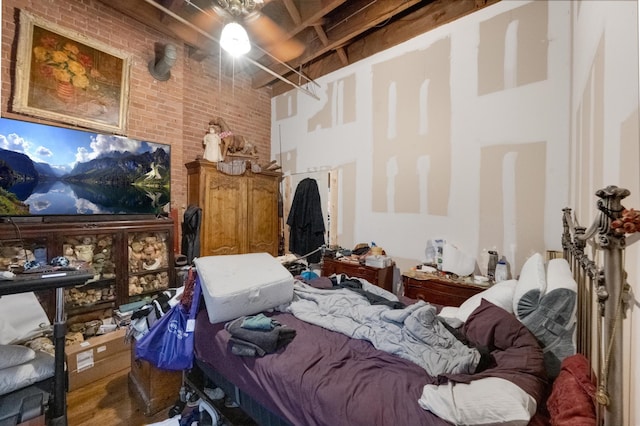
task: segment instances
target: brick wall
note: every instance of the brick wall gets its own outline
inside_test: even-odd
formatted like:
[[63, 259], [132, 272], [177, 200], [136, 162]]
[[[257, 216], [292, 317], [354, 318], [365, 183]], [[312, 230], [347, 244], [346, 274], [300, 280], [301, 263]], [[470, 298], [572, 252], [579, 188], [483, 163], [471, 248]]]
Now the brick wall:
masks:
[[[244, 135], [257, 147], [261, 163], [270, 160], [270, 89], [253, 90], [249, 75], [237, 63], [233, 68], [224, 57], [222, 65], [217, 58], [209, 57], [200, 62], [189, 58], [188, 49], [177, 40], [160, 33], [96, 0], [2, 0], [1, 112], [3, 117], [48, 123], [42, 120], [16, 114], [11, 111], [19, 16], [19, 10], [23, 9], [48, 21], [82, 34], [130, 55], [131, 64], [128, 121], [126, 136], [135, 139], [171, 144], [172, 180], [172, 208], [177, 208], [181, 218], [186, 202], [186, 170], [183, 164], [193, 160], [204, 151], [202, 140], [208, 128], [208, 121], [215, 116], [221, 116], [236, 134]], [[154, 59], [155, 44], [163, 45], [171, 43], [177, 46], [177, 61], [171, 72], [171, 78], [164, 82], [155, 80], [147, 70], [148, 62]]]

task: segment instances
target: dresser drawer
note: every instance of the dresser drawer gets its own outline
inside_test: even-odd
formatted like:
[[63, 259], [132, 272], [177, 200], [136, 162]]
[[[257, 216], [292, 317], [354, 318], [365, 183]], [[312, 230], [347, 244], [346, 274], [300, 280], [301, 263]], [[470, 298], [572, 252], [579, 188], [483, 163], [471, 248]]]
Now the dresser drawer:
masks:
[[344, 274], [349, 277], [364, 279], [370, 283], [393, 293], [393, 277], [394, 265], [384, 268], [379, 268], [341, 261], [329, 258], [324, 258], [322, 265], [322, 276], [328, 276], [335, 274]]
[[431, 279], [427, 280], [420, 280], [405, 276], [403, 276], [404, 292], [404, 296], [414, 299], [423, 300], [432, 304], [458, 307], [466, 300], [474, 295], [479, 293], [485, 289], [481, 287], [468, 285]]

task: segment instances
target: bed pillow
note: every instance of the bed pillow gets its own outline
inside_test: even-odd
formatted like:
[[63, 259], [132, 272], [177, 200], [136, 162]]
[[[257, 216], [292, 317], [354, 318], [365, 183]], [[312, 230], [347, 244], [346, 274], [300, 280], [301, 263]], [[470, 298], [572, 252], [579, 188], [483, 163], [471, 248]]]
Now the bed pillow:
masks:
[[29, 361], [35, 358], [35, 351], [29, 347], [18, 345], [0, 345], [0, 370], [3, 369], [19, 365]]
[[565, 259], [559, 258], [550, 260], [547, 269], [547, 286], [534, 311], [520, 320], [534, 335], [542, 345], [545, 359], [545, 367], [550, 378], [554, 378], [559, 374], [562, 360], [575, 353], [574, 333], [576, 324], [577, 287], [568, 263]]
[[595, 378], [588, 360], [582, 354], [576, 354], [563, 359], [561, 370], [553, 385], [551, 393], [547, 401], [547, 406], [551, 423], [555, 425], [596, 425], [595, 403], [596, 383], [590, 378]]
[[513, 300], [515, 289], [517, 285], [517, 280], [508, 280], [497, 283], [485, 290], [471, 297], [461, 304], [455, 316], [462, 322], [466, 322], [471, 313], [480, 306], [481, 299], [483, 299], [488, 301], [510, 313], [513, 313]]
[[37, 351], [34, 359], [22, 364], [0, 370], [0, 395], [2, 395], [31, 385], [39, 381], [53, 377], [54, 373], [54, 357], [47, 353], [41, 351]]
[[453, 328], [458, 328], [462, 326], [464, 322], [459, 319], [458, 316], [459, 307], [455, 307], [445, 306], [438, 312], [438, 317], [442, 320], [444, 320], [447, 324]]
[[466, 383], [485, 377], [499, 377], [510, 381], [530, 395], [539, 403], [543, 400], [547, 377], [542, 350], [537, 340], [527, 328], [512, 314], [482, 298], [480, 306], [468, 317], [461, 331], [472, 344], [478, 347], [484, 347], [489, 350], [495, 364], [480, 372], [470, 375], [442, 375], [441, 384], [446, 380]]
[[540, 253], [536, 253], [529, 257], [523, 266], [514, 292], [513, 303], [513, 311], [517, 318], [521, 320], [535, 310], [538, 304], [540, 297], [545, 293], [546, 285], [546, 276], [544, 260]]
[[[424, 403], [429, 409], [437, 410], [439, 415], [452, 417], [452, 422], [458, 424], [454, 416], [460, 416], [462, 424], [489, 424], [526, 425], [534, 415], [538, 406], [543, 400], [547, 383], [542, 351], [536, 339], [526, 327], [512, 314], [485, 299], [481, 299], [480, 305], [468, 318], [461, 331], [473, 345], [487, 348], [490, 352], [494, 362], [482, 371], [474, 374], [445, 374], [438, 377], [438, 385], [423, 389]], [[483, 394], [480, 408], [475, 393]], [[479, 381], [474, 386], [460, 387], [461, 383], [472, 384]], [[436, 398], [435, 402], [425, 401], [430, 398]], [[491, 383], [491, 387], [484, 387], [485, 383]]]
[[533, 398], [512, 382], [499, 378], [488, 377], [467, 383], [457, 383], [449, 382], [443, 385], [425, 385], [421, 397], [418, 402], [421, 407], [454, 424], [497, 425], [526, 426], [535, 413], [537, 405]]

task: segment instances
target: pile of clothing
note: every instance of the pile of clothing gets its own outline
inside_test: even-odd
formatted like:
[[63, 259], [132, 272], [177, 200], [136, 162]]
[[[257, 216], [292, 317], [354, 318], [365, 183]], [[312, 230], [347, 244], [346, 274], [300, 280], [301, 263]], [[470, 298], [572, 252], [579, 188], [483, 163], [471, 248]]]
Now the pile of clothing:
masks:
[[275, 352], [279, 349], [285, 346], [293, 340], [296, 334], [295, 329], [289, 328], [270, 318], [261, 313], [254, 316], [243, 316], [236, 319], [225, 324], [225, 329], [231, 334], [230, 341], [233, 354], [241, 356], [260, 357], [266, 354]]

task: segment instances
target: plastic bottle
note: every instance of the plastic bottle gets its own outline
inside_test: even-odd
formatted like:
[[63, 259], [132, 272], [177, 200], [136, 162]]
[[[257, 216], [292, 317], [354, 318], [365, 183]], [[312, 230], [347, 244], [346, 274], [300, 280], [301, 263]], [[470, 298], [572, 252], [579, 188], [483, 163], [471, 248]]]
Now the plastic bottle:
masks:
[[495, 282], [495, 271], [498, 261], [498, 255], [497, 251], [493, 250], [489, 250], [489, 260], [487, 270], [487, 276], [491, 282]]
[[486, 277], [488, 272], [489, 254], [487, 249], [483, 248], [478, 261], [478, 269], [481, 275]]
[[507, 280], [508, 278], [508, 271], [506, 262], [503, 258], [496, 264], [495, 271], [495, 281], [496, 283]]

